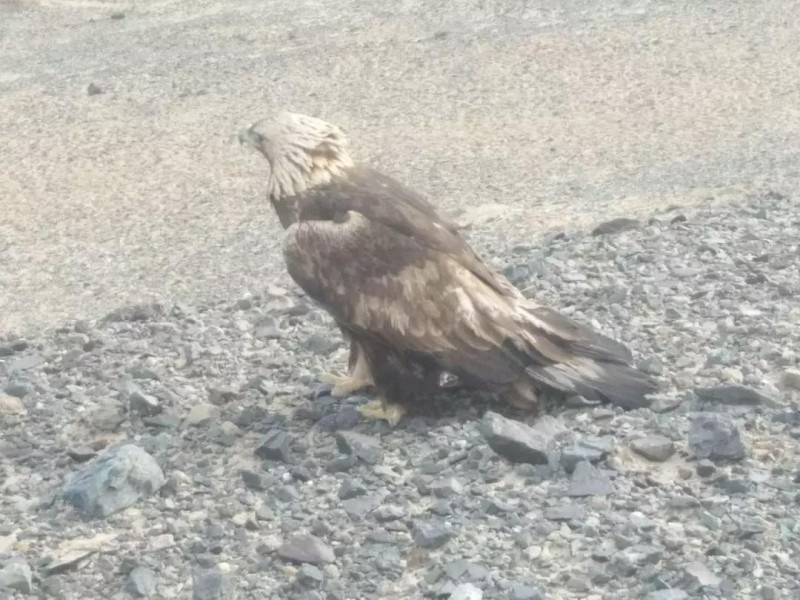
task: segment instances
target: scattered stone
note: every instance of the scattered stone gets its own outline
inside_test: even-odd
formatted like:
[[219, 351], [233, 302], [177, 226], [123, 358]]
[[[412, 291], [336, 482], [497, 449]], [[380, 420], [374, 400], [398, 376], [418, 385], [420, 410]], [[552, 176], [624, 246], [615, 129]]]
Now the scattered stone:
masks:
[[684, 567], [686, 583], [692, 592], [697, 591], [703, 588], [714, 588], [719, 586], [722, 582], [721, 578], [710, 571], [706, 565], [700, 562], [691, 562]]
[[206, 403], [200, 403], [192, 407], [186, 418], [186, 423], [191, 426], [199, 427], [207, 425], [213, 420], [217, 419], [220, 413], [220, 409], [212, 404]]
[[317, 567], [311, 564], [303, 564], [298, 570], [296, 578], [299, 584], [306, 587], [316, 587], [324, 581], [324, 576], [322, 571]]
[[568, 495], [572, 497], [591, 496], [600, 496], [614, 493], [614, 486], [606, 474], [602, 471], [595, 467], [588, 461], [584, 460], [579, 462], [572, 473]]
[[379, 464], [383, 459], [383, 452], [378, 439], [362, 434], [350, 431], [340, 431], [336, 433], [336, 439], [337, 445], [340, 451], [346, 454], [355, 456], [368, 464]]
[[299, 535], [291, 538], [278, 548], [277, 552], [280, 557], [288, 561], [300, 563], [307, 563], [317, 565], [335, 562], [335, 555], [332, 549], [320, 539], [312, 535]]
[[781, 375], [780, 384], [783, 388], [788, 389], [800, 390], [800, 370], [794, 369], [786, 369]]
[[704, 477], [709, 477], [716, 471], [716, 467], [713, 462], [707, 459], [699, 460], [696, 466], [696, 471], [699, 476]]
[[589, 437], [581, 439], [569, 446], [562, 449], [560, 457], [560, 463], [564, 470], [569, 473], [573, 472], [576, 465], [582, 460], [587, 460], [593, 464], [602, 460], [608, 456], [613, 449], [614, 439], [610, 436], [604, 437]]
[[695, 389], [695, 393], [699, 399], [710, 402], [715, 402], [730, 405], [745, 405], [749, 406], [764, 405], [773, 405], [774, 401], [770, 398], [754, 389], [740, 385], [722, 385], [713, 387]]
[[412, 529], [411, 534], [413, 540], [416, 545], [422, 548], [429, 549], [435, 549], [440, 547], [447, 543], [454, 535], [453, 531], [449, 527], [438, 521], [428, 521], [430, 522], [419, 523]]
[[225, 405], [237, 399], [239, 396], [238, 392], [234, 389], [228, 386], [222, 386], [218, 387], [213, 387], [209, 388], [209, 400], [211, 404], [218, 406]]
[[141, 566], [137, 566], [131, 571], [125, 584], [125, 590], [135, 597], [144, 598], [149, 598], [154, 596], [156, 591], [157, 583], [156, 575], [151, 569]]
[[478, 427], [490, 447], [498, 454], [513, 462], [536, 464], [548, 464], [548, 453], [552, 450], [554, 439], [566, 429], [561, 421], [548, 415], [541, 416], [532, 427], [518, 421], [512, 420], [492, 411], [487, 411]]
[[240, 474], [247, 488], [257, 491], [263, 491], [268, 488], [268, 484], [264, 475], [245, 469], [241, 469]]
[[460, 495], [463, 493], [463, 487], [457, 479], [451, 477], [443, 480], [435, 481], [428, 486], [429, 493], [438, 498], [448, 498]]
[[73, 448], [67, 449], [67, 455], [76, 462], [83, 463], [95, 457], [97, 453], [93, 448], [84, 445]]
[[47, 575], [59, 574], [77, 567], [87, 558], [101, 551], [111, 548], [111, 544], [116, 542], [117, 534], [113, 533], [101, 533], [89, 538], [77, 538], [66, 540], [57, 547], [52, 554], [46, 557], [42, 570]]
[[385, 493], [379, 492], [377, 493], [355, 497], [342, 501], [341, 506], [352, 519], [361, 519], [374, 510], [381, 504], [386, 495]]
[[112, 20], [120, 20], [125, 18], [125, 13], [121, 11], [115, 11], [110, 14], [111, 21]]
[[689, 448], [698, 459], [721, 459], [740, 460], [746, 456], [746, 450], [738, 429], [729, 416], [720, 414], [706, 413], [696, 413], [691, 419], [688, 441]]
[[153, 416], [161, 412], [162, 408], [157, 398], [137, 390], [130, 394], [128, 398], [129, 407], [131, 412], [144, 416]]
[[192, 596], [193, 600], [235, 600], [236, 594], [234, 583], [230, 576], [224, 574], [214, 568], [209, 569], [199, 568], [194, 568], [192, 575]]
[[366, 494], [366, 489], [364, 485], [355, 481], [350, 478], [346, 478], [341, 485], [338, 494], [339, 498], [343, 500], [354, 498]]
[[5, 414], [22, 414], [26, 412], [25, 406], [22, 400], [18, 397], [12, 396], [13, 395], [0, 394], [0, 415]]
[[125, 444], [108, 450], [78, 471], [68, 477], [63, 492], [65, 499], [90, 517], [99, 518], [106, 517], [133, 504], [141, 498], [154, 494], [166, 481], [163, 472], [154, 459], [141, 448], [132, 444]]
[[5, 389], [5, 393], [11, 396], [21, 399], [28, 395], [31, 391], [31, 386], [24, 382], [16, 381], [10, 383], [6, 385]]
[[622, 217], [624, 218], [616, 218], [605, 222], [595, 227], [592, 231], [592, 236], [598, 236], [614, 234], [635, 229], [641, 228], [643, 224], [639, 220]]
[[255, 451], [256, 455], [263, 459], [279, 461], [286, 463], [290, 461], [290, 451], [291, 437], [284, 431], [277, 429], [273, 429], [264, 436]]
[[565, 504], [548, 508], [545, 512], [545, 518], [555, 521], [563, 521], [584, 520], [586, 512], [582, 506], [575, 504]]
[[642, 438], [638, 438], [631, 443], [631, 449], [636, 453], [651, 461], [658, 462], [663, 462], [670, 458], [675, 452], [675, 445], [669, 438], [659, 435], [649, 435]]
[[687, 600], [689, 597], [688, 593], [680, 589], [666, 589], [664, 590], [660, 590], [648, 593], [645, 597], [645, 600]]
[[510, 592], [509, 600], [545, 600], [544, 594], [536, 588], [532, 586], [521, 584], [512, 584]]
[[450, 600], [482, 600], [483, 596], [483, 593], [481, 589], [470, 583], [465, 583], [457, 586], [449, 596]]
[[32, 571], [29, 565], [25, 562], [21, 560], [12, 560], [0, 569], [0, 596], [4, 589], [17, 591], [28, 595], [33, 593], [32, 576]]
[[683, 398], [675, 396], [667, 395], [654, 394], [650, 396], [653, 401], [649, 407], [654, 413], [662, 414], [676, 410], [684, 402]]

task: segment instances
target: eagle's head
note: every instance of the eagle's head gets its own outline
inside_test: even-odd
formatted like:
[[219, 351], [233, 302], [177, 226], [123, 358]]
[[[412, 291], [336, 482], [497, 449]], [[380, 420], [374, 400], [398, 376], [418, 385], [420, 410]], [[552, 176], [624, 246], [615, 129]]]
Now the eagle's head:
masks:
[[283, 111], [275, 117], [258, 121], [239, 133], [239, 143], [253, 147], [262, 153], [270, 163], [270, 176], [268, 186], [269, 197], [273, 204], [277, 204], [315, 186], [328, 183], [354, 164], [348, 152], [346, 135], [336, 126], [314, 117]]

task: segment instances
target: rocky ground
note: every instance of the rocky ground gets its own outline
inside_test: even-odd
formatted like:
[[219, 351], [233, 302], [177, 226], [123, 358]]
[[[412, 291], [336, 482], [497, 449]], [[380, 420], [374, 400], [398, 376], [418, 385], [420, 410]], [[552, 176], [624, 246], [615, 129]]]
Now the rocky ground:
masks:
[[415, 417], [390, 430], [384, 423], [363, 420], [355, 408], [364, 398], [333, 399], [315, 375], [340, 369], [347, 352], [329, 318], [292, 289], [267, 288], [254, 295], [205, 306], [128, 305], [98, 320], [77, 321], [22, 339], [8, 333], [0, 338], [0, 598], [324, 598], [579, 599], [788, 598], [800, 597], [800, 464], [796, 447], [800, 432], [800, 215], [796, 201], [772, 192], [737, 205], [655, 214], [649, 222], [613, 221], [587, 232], [566, 232], [538, 245], [506, 247], [495, 238], [472, 238], [477, 249], [528, 293], [630, 344], [642, 366], [658, 376], [662, 387], [649, 406], [628, 411], [571, 400], [548, 404], [536, 419], [460, 394], [433, 415]]

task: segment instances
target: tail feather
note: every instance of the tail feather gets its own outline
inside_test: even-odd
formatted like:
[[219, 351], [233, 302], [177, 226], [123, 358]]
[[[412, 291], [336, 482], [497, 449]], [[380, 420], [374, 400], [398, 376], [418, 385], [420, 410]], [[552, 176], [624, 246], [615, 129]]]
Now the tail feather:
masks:
[[655, 381], [648, 375], [630, 366], [618, 363], [598, 362], [585, 359], [574, 363], [560, 363], [547, 366], [531, 366], [526, 369], [526, 374], [540, 384], [568, 394], [579, 395], [591, 400], [604, 401], [629, 409], [645, 407], [651, 404], [645, 396], [657, 390]]

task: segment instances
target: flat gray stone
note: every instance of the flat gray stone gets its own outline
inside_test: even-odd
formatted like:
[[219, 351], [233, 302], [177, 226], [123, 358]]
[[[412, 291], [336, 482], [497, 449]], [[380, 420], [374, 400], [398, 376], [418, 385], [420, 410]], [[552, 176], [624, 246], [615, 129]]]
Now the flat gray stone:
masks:
[[335, 561], [335, 555], [332, 549], [320, 539], [312, 535], [299, 535], [291, 538], [278, 548], [277, 552], [279, 556], [286, 560], [299, 563], [305, 563], [317, 565], [322, 564], [331, 563]]
[[411, 534], [413, 540], [416, 545], [422, 548], [431, 549], [439, 548], [445, 544], [453, 537], [453, 533], [452, 529], [441, 522], [435, 521], [427, 521], [429, 522], [419, 523], [412, 529]]
[[687, 600], [689, 597], [688, 593], [680, 589], [667, 589], [665, 590], [660, 590], [648, 593], [645, 597], [645, 600]]
[[450, 600], [482, 600], [483, 596], [483, 592], [481, 589], [470, 583], [464, 583], [457, 586], [449, 596]]
[[231, 577], [220, 572], [216, 569], [205, 569], [197, 568], [193, 571], [192, 578], [193, 582], [192, 595], [193, 600], [235, 600], [237, 596], [234, 584]]
[[694, 415], [691, 420], [688, 442], [689, 449], [693, 452], [698, 459], [720, 459], [739, 460], [745, 457], [747, 452], [737, 427], [729, 416], [715, 413], [702, 412]]
[[536, 464], [548, 464], [548, 455], [553, 446], [554, 439], [566, 429], [561, 421], [548, 415], [539, 418], [533, 427], [505, 417], [489, 410], [484, 416], [479, 426], [479, 430], [486, 440], [489, 446], [498, 454], [513, 462]]
[[650, 435], [631, 441], [631, 449], [637, 454], [649, 460], [656, 462], [663, 462], [670, 458], [675, 452], [675, 446], [672, 440], [662, 435]]
[[155, 573], [149, 568], [142, 566], [136, 566], [130, 573], [124, 587], [132, 596], [140, 598], [151, 598], [156, 594], [157, 581]]
[[161, 469], [153, 457], [138, 446], [131, 444], [126, 444], [108, 450], [76, 472], [72, 473], [67, 479], [63, 491], [64, 498], [82, 512], [91, 517], [106, 517], [133, 504], [141, 498], [151, 495], [163, 486], [166, 480]]
[[595, 467], [586, 460], [578, 462], [571, 476], [568, 495], [572, 497], [593, 496], [600, 496], [612, 494], [615, 490], [614, 485], [605, 473]]
[[21, 560], [12, 560], [3, 567], [0, 571], [0, 591], [7, 589], [14, 590], [26, 594], [32, 594], [32, 571], [28, 563]]
[[695, 393], [699, 399], [712, 402], [729, 405], [743, 405], [752, 406], [761, 405], [770, 406], [774, 405], [774, 401], [764, 394], [750, 387], [739, 385], [722, 385], [713, 387], [699, 388], [695, 389]]

